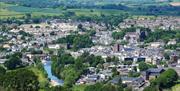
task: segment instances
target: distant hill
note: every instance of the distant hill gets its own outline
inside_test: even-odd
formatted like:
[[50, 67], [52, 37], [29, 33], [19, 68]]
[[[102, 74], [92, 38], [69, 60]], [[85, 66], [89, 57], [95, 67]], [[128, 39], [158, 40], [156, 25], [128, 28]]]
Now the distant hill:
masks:
[[58, 3], [58, 0], [0, 0], [0, 2], [11, 3], [21, 5], [19, 6], [33, 7], [45, 8], [46, 6], [46, 8], [49, 7], [56, 7], [60, 5], [60, 3]]
[[127, 5], [125, 4], [153, 4], [159, 2], [167, 2], [180, 1], [180, 0], [0, 0], [0, 2], [12, 3], [17, 4], [22, 6], [33, 7], [47, 8], [48, 7], [57, 7], [61, 5], [83, 5], [90, 6], [99, 5], [114, 4], [119, 4], [119, 3]]

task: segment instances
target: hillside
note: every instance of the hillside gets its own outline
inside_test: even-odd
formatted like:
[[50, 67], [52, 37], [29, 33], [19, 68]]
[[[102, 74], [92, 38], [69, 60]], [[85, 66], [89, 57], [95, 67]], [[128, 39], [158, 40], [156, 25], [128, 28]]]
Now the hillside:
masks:
[[10, 3], [13, 4], [17, 4], [22, 6], [31, 7], [35, 7], [44, 8], [47, 7], [45, 8], [50, 7], [56, 7], [60, 5], [60, 3], [58, 3], [58, 0], [0, 0], [0, 2]]
[[31, 7], [37, 7], [41, 8], [54, 7], [52, 8], [57, 7], [63, 5], [83, 5], [90, 6], [99, 5], [114, 4], [121, 4], [119, 3], [127, 5], [130, 4], [136, 5], [136, 4], [140, 5], [138, 4], [154, 4], [167, 3], [176, 1], [177, 2], [179, 1], [180, 3], [180, 0], [0, 0], [0, 2], [12, 3], [24, 6]]

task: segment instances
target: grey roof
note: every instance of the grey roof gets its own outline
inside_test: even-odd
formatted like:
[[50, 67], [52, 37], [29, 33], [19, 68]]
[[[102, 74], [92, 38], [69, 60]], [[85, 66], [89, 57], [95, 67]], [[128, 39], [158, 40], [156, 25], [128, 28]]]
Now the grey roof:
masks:
[[137, 78], [131, 77], [121, 77], [121, 80], [124, 81], [133, 81]]
[[119, 83], [119, 81], [121, 78], [122, 77], [118, 76], [109, 81], [110, 83], [117, 84]]
[[147, 70], [147, 72], [154, 73], [159, 73], [163, 71], [165, 69], [161, 68], [151, 68]]
[[134, 49], [132, 48], [124, 48], [124, 51], [134, 51]]
[[139, 78], [129, 77], [125, 76], [123, 77], [117, 76], [119, 77], [116, 77], [109, 81], [109, 82], [114, 84], [118, 84], [119, 80], [121, 79], [123, 81], [138, 81], [139, 82], [145, 80], [142, 78], [143, 79]]
[[88, 78], [98, 78], [100, 76], [96, 75], [89, 75]]
[[133, 80], [137, 82], [137, 83], [141, 83], [145, 81], [142, 77], [139, 77]]

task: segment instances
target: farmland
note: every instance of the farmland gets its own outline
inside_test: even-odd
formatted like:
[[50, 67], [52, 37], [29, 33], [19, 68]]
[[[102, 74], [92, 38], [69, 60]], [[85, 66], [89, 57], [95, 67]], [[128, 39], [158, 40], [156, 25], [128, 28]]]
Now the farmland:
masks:
[[[69, 5], [68, 7], [68, 2], [71, 2], [69, 1], [65, 2], [64, 0], [59, 0], [59, 1], [64, 3], [62, 6], [61, 4], [55, 7], [49, 6], [50, 5], [42, 6], [37, 6], [37, 4], [35, 8], [32, 4], [36, 4], [39, 3], [39, 0], [31, 2], [29, 1], [24, 5], [23, 3], [27, 2], [25, 1], [27, 0], [23, 0], [16, 2], [15, 1], [17, 0], [11, 0], [8, 2], [8, 0], [0, 0], [4, 2], [0, 2], [0, 19], [7, 18], [13, 18], [11, 17], [19, 18], [23, 17], [25, 14], [30, 13], [33, 15], [31, 16], [39, 17], [43, 15], [46, 16], [58, 16], [66, 14], [64, 13], [72, 12], [76, 15], [78, 16], [80, 15], [89, 16], [96, 15], [98, 16], [102, 14], [110, 14], [117, 15], [123, 13], [128, 13], [132, 15], [174, 15], [176, 16], [180, 14], [180, 12], [175, 12], [180, 10], [180, 8], [178, 7], [174, 7], [169, 5], [170, 2], [165, 1], [163, 2], [155, 2], [155, 0], [154, 0], [146, 2], [143, 2], [147, 0], [138, 0], [142, 2], [140, 3], [137, 2], [139, 1], [132, 1], [134, 2], [133, 4], [131, 0], [115, 0], [112, 2], [109, 2], [112, 0], [103, 0], [103, 2], [100, 0], [98, 0], [94, 1], [94, 3], [90, 0], [76, 0], [72, 3], [76, 5]], [[47, 4], [48, 0], [45, 0], [41, 3]], [[116, 4], [113, 2], [121, 3], [122, 4]], [[85, 5], [84, 7], [84, 4], [88, 4], [91, 6]], [[30, 6], [26, 4], [30, 4], [32, 6]], [[58, 1], [56, 0], [51, 0], [54, 1]], [[179, 0], [175, 0], [177, 1]]]
[[66, 12], [75, 12], [76, 15], [86, 15], [90, 16], [93, 15], [108, 14], [119, 14], [123, 12], [121, 10], [101, 9], [68, 9], [64, 10], [60, 8], [54, 8], [56, 9], [50, 8], [37, 8], [27, 7], [16, 5], [1, 3], [0, 2], [1, 7], [0, 8], [0, 17], [1, 19], [4, 18], [12, 17], [19, 18], [23, 16], [25, 15], [23, 14], [30, 13], [34, 16], [38, 17], [44, 15], [52, 16], [56, 16], [61, 15]]

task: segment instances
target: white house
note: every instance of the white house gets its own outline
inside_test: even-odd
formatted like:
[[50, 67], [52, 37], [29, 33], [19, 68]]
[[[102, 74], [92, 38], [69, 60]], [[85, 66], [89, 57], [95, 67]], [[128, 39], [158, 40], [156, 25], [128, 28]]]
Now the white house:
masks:
[[52, 44], [54, 45], [48, 45], [48, 48], [51, 49], [59, 49], [60, 47], [60, 45], [56, 44]]

